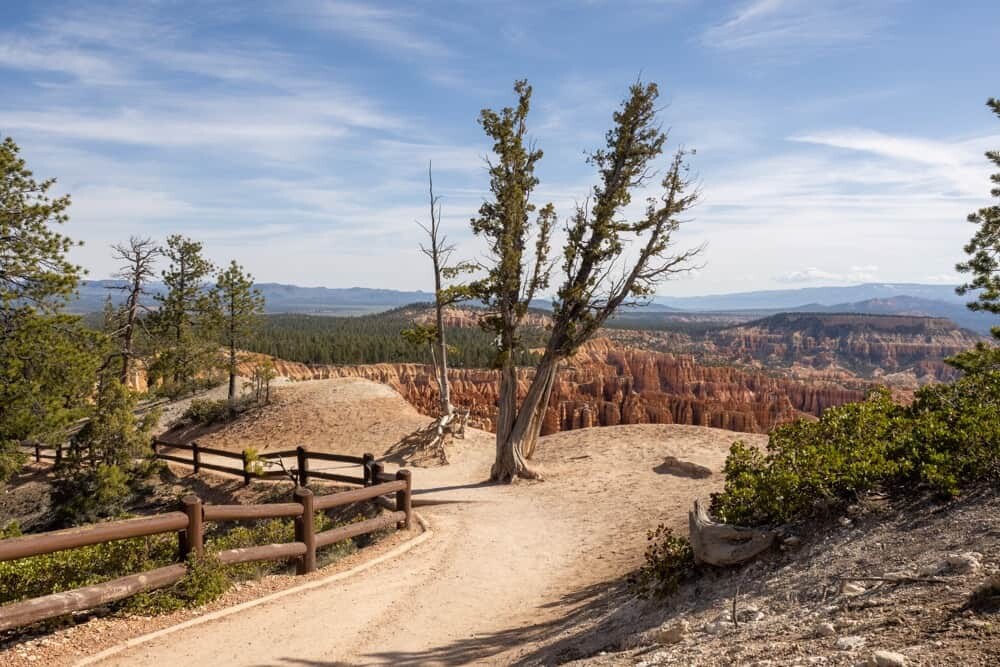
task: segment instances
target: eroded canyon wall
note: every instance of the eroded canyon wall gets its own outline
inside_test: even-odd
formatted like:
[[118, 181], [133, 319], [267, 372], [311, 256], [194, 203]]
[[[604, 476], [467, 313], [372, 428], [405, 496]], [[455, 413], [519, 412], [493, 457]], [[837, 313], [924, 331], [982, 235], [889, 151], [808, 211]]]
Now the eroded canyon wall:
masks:
[[[863, 392], [827, 382], [803, 382], [721, 366], [701, 366], [691, 357], [616, 346], [608, 339], [596, 339], [561, 366], [543, 427], [543, 434], [590, 426], [647, 423], [674, 423], [716, 427], [745, 432], [766, 432], [776, 425], [806, 414], [818, 415], [824, 408], [863, 398]], [[317, 366], [274, 360], [279, 374], [298, 380], [343, 377], [360, 377], [391, 385], [426, 415], [435, 413], [438, 391], [430, 367], [419, 364], [380, 364], [345, 366]], [[454, 403], [470, 409], [470, 423], [478, 427], [493, 430], [499, 385], [496, 372], [483, 369], [452, 369], [450, 375]], [[526, 369], [520, 372], [520, 392], [526, 392], [533, 371]]]

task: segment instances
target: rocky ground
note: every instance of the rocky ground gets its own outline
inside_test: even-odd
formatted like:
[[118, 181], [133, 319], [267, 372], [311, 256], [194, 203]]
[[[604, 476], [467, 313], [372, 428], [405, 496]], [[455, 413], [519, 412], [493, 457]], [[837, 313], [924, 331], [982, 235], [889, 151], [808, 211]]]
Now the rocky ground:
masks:
[[789, 536], [779, 552], [739, 570], [709, 573], [682, 588], [677, 595], [663, 602], [643, 602], [625, 595], [594, 625], [593, 637], [598, 641], [583, 649], [599, 651], [573, 664], [593, 666], [614, 665], [766, 666], [821, 665], [1000, 665], [1000, 586], [978, 604], [970, 602], [976, 590], [996, 582], [1000, 564], [1000, 503], [995, 490], [985, 489], [962, 500], [941, 504], [929, 500], [891, 507], [878, 497], [852, 509], [851, 515]]

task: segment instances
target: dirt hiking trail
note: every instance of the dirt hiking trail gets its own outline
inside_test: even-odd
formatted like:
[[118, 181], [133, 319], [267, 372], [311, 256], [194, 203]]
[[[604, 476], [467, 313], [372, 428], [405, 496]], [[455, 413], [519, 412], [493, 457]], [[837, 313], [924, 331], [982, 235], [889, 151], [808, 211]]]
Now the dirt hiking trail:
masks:
[[[693, 497], [706, 495], [721, 485], [720, 469], [735, 433], [673, 424], [600, 428], [562, 433], [542, 439], [536, 460], [547, 481], [503, 486], [485, 484], [494, 451], [492, 434], [472, 430], [448, 450], [450, 466], [414, 469], [415, 503], [434, 534], [408, 551], [352, 577], [290, 595], [126, 649], [97, 663], [106, 666], [202, 667], [210, 665], [291, 666], [549, 663], [581, 640], [580, 633], [608, 601], [609, 590], [640, 563], [646, 530], [663, 521], [682, 530]], [[382, 452], [400, 436], [428, 421], [391, 390], [363, 379], [309, 381], [284, 387], [271, 415], [213, 435], [211, 445], [238, 448], [267, 434], [270, 447], [292, 445], [298, 421], [308, 420], [308, 445], [347, 453]], [[717, 471], [706, 480], [671, 474], [661, 465], [668, 455]], [[329, 442], [343, 438], [351, 443], [338, 449]], [[318, 429], [333, 427], [323, 439]]]

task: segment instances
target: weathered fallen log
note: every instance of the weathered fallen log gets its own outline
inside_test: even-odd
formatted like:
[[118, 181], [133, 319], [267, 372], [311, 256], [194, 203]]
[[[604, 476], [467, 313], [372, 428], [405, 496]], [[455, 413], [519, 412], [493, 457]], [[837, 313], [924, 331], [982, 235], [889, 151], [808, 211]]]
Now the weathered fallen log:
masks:
[[713, 474], [711, 469], [692, 462], [686, 461], [673, 456], [666, 456], [664, 462], [653, 469], [660, 474], [667, 474], [677, 476], [699, 479], [709, 478]]
[[729, 525], [713, 521], [700, 501], [696, 499], [693, 508], [689, 513], [689, 537], [696, 561], [718, 566], [734, 565], [751, 559], [772, 546], [776, 535], [771, 531]]

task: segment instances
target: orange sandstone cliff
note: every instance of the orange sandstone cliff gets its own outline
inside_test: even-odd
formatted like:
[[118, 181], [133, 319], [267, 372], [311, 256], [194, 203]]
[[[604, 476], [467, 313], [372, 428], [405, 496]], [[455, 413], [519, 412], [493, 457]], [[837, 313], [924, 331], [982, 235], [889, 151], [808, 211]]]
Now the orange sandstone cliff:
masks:
[[[863, 391], [820, 381], [804, 382], [721, 366], [700, 366], [692, 357], [616, 346], [604, 337], [587, 344], [560, 368], [542, 433], [603, 425], [654, 423], [674, 423], [716, 427], [745, 432], [766, 432], [776, 425], [804, 415], [818, 415], [824, 408], [862, 399]], [[275, 360], [277, 373], [298, 380], [344, 377], [361, 377], [392, 386], [426, 415], [435, 414], [438, 391], [430, 367], [420, 364], [379, 364], [344, 366], [318, 366]], [[451, 369], [450, 376], [454, 403], [470, 409], [470, 424], [492, 430], [496, 413], [498, 374], [488, 369]], [[520, 371], [520, 392], [526, 392], [533, 372], [530, 368]]]

